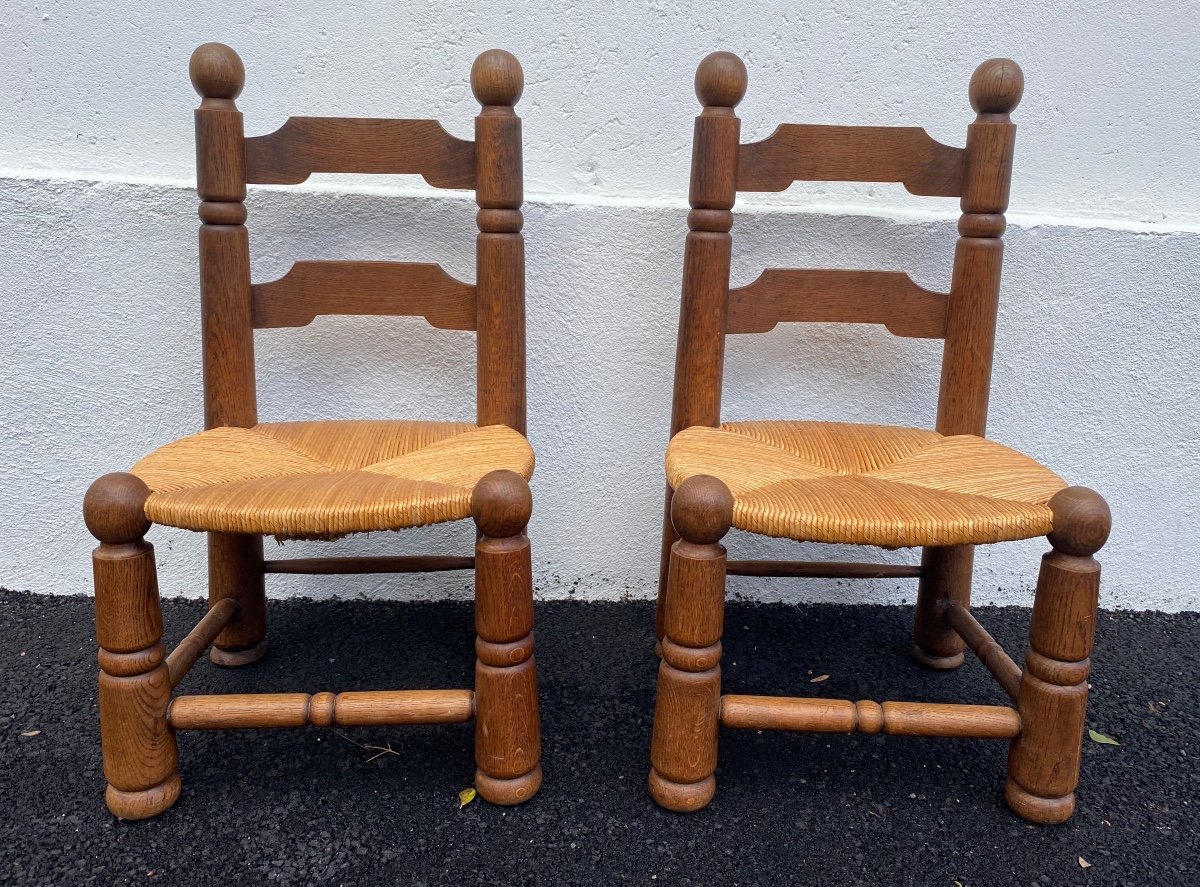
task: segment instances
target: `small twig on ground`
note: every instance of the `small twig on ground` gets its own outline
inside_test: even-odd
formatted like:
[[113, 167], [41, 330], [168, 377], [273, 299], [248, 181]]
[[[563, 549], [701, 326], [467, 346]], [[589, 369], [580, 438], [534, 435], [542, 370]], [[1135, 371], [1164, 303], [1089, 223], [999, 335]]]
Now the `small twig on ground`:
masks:
[[335, 730], [333, 733], [343, 739], [365, 750], [377, 752], [364, 762], [369, 763], [387, 754], [399, 755], [399, 752], [391, 748], [389, 741], [385, 747], [361, 743], [355, 740], [343, 733]]

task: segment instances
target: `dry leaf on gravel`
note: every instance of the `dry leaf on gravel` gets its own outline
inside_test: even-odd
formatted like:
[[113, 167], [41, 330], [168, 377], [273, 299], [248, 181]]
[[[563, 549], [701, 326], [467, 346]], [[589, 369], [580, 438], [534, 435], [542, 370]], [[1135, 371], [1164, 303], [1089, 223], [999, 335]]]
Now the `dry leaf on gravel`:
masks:
[[828, 674], [823, 674], [815, 677], [810, 680], [811, 683], [818, 683], [823, 682], [829, 679], [830, 675]]
[[460, 810], [475, 799], [477, 795], [476, 789], [472, 786], [461, 791], [458, 795], [460, 803]]
[[1095, 743], [1107, 745], [1119, 746], [1122, 744], [1106, 735], [1100, 733], [1092, 729], [1088, 729], [1088, 737]]

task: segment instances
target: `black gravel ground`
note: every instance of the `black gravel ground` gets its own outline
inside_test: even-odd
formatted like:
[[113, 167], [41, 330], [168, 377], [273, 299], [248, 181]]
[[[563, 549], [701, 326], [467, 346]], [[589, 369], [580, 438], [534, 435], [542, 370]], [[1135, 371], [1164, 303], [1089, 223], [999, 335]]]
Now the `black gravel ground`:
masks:
[[[542, 884], [675, 884], [954, 885], [1195, 884], [1200, 870], [1197, 722], [1200, 675], [1200, 614], [1104, 613], [1101, 620], [1088, 725], [1121, 741], [1119, 748], [1086, 742], [1078, 812], [1066, 826], [1034, 828], [1007, 812], [1000, 797], [1007, 746], [1001, 742], [723, 732], [717, 799], [705, 812], [685, 817], [656, 808], [645, 789], [655, 667], [649, 604], [539, 603], [538, 652], [542, 693], [545, 786], [531, 803], [507, 810], [476, 801], [460, 811], [457, 795], [473, 778], [471, 726], [181, 734], [182, 798], [171, 811], [145, 823], [119, 823], [103, 809], [90, 599], [0, 592], [0, 882], [8, 884]], [[471, 610], [464, 603], [272, 602], [272, 653], [256, 666], [225, 672], [203, 661], [189, 677], [184, 692], [216, 692], [468, 686], [472, 663]], [[726, 621], [726, 691], [857, 698], [1000, 702], [998, 692], [978, 662], [950, 675], [928, 674], [906, 657], [909, 608], [731, 604]], [[1005, 646], [1020, 651], [1027, 610], [981, 609], [981, 618]], [[169, 640], [179, 638], [203, 613], [198, 601], [168, 601], [165, 615]], [[380, 757], [354, 743], [393, 749]]]

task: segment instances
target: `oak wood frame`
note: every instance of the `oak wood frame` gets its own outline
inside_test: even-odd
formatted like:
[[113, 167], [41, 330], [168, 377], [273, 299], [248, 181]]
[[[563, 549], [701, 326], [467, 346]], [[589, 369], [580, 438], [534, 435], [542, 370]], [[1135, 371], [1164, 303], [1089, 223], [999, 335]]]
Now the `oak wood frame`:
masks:
[[[84, 503], [85, 521], [100, 543], [93, 556], [100, 666], [101, 730], [109, 810], [125, 820], [151, 817], [171, 807], [179, 793], [175, 730], [318, 725], [381, 725], [476, 721], [476, 786], [482, 798], [511, 805], [531, 798], [541, 785], [539, 718], [533, 640], [532, 572], [526, 527], [533, 505], [528, 483], [513, 471], [494, 471], [477, 484], [470, 501], [478, 535], [473, 556], [340, 557], [264, 561], [261, 536], [209, 533], [209, 610], [169, 656], [165, 654], [153, 547], [144, 541], [146, 485], [129, 473], [106, 474], [90, 487]], [[256, 328], [299, 326], [328, 313], [423, 316], [435, 327], [476, 332], [477, 342], [477, 424], [505, 424], [526, 433], [523, 203], [521, 122], [513, 110], [523, 88], [522, 68], [511, 54], [496, 49], [480, 54], [471, 71], [471, 86], [481, 105], [472, 142], [452, 137], [437, 121], [294, 117], [270, 135], [246, 138], [236, 100], [244, 82], [243, 62], [231, 48], [213, 42], [197, 48], [190, 62], [191, 81], [203, 99], [195, 113], [196, 129], [205, 427], [250, 427], [257, 423], [253, 334]], [[414, 572], [473, 569], [476, 576], [476, 677], [474, 689], [171, 697], [171, 693], [204, 652], [219, 666], [254, 663], [266, 653], [265, 573]], [[298, 262], [278, 281], [251, 284], [245, 201], [247, 183], [301, 183], [313, 172], [418, 173], [436, 187], [474, 190], [479, 208], [476, 283], [457, 281], [436, 265], [386, 262]]]
[[[717, 478], [697, 475], [666, 495], [656, 631], [660, 661], [649, 783], [653, 798], [677, 812], [701, 809], [713, 797], [719, 725], [746, 728], [1009, 739], [1011, 743], [1006, 799], [1014, 811], [1036, 823], [1062, 822], [1073, 813], [1099, 575], [1093, 555], [1107, 538], [1111, 517], [1098, 493], [1078, 486], [1063, 490], [1050, 501], [1054, 528], [1040, 574], [1025, 669], [1018, 667], [969, 610], [973, 548], [964, 545], [924, 549], [921, 566], [728, 560], [721, 540], [732, 524], [733, 496]], [[719, 427], [725, 335], [767, 331], [782, 321], [877, 323], [900, 336], [944, 339], [936, 428], [941, 434], [985, 434], [1005, 224], [1016, 133], [1009, 114], [1020, 100], [1024, 76], [1012, 60], [994, 59], [979, 65], [971, 79], [969, 98], [978, 116], [968, 127], [965, 149], [941, 145], [920, 128], [783, 125], [764, 141], [742, 145], [735, 107], [746, 92], [746, 70], [739, 57], [723, 52], [707, 56], [696, 73], [696, 91], [704, 109], [696, 120], [670, 435], [694, 425]], [[785, 698], [721, 695], [720, 665], [725, 576], [918, 577], [914, 657], [934, 669], [957, 668], [969, 646], [1017, 707]], [[898, 182], [917, 195], [960, 197], [962, 212], [949, 294], [925, 291], [900, 271], [767, 270], [746, 287], [729, 290], [732, 214], [737, 191], [780, 191], [797, 179]]]

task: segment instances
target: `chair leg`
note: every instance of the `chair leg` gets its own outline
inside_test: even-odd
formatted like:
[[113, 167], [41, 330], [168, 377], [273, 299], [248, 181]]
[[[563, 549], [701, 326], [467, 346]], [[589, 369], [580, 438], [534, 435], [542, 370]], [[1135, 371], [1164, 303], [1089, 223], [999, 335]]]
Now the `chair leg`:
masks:
[[476, 789], [486, 801], [509, 806], [529, 800], [541, 787], [540, 728], [533, 632], [533, 606], [530, 543], [525, 531], [532, 509], [532, 498], [527, 482], [513, 471], [493, 471], [479, 481], [472, 496], [472, 512], [480, 534], [476, 544], [476, 662], [475, 681], [476, 728]]
[[84, 500], [85, 523], [101, 544], [93, 552], [97, 640], [99, 645], [99, 708], [107, 807], [121, 819], [144, 819], [165, 811], [177, 800], [180, 791], [175, 736], [165, 717], [172, 689], [165, 661], [160, 606], [153, 547], [142, 539], [150, 526], [143, 509], [149, 490], [140, 479], [124, 472], [102, 476], [89, 489]]
[[920, 664], [935, 670], [951, 670], [963, 665], [965, 644], [955, 631], [944, 620], [947, 604], [951, 602], [965, 608], [969, 607], [971, 590], [974, 546], [961, 545], [954, 546], [924, 548], [922, 559], [922, 572], [917, 594], [913, 655]]
[[1030, 629], [1030, 639], [1018, 699], [1023, 730], [1010, 747], [1005, 795], [1010, 808], [1027, 820], [1043, 824], [1061, 823], [1071, 816], [1075, 808], [1074, 790], [1078, 782], [1092, 647], [1098, 601], [1100, 566], [1092, 556], [1106, 542], [1111, 522], [1108, 506], [1098, 494], [1086, 488], [1074, 487], [1060, 491], [1049, 503], [1055, 518], [1049, 538], [1053, 550], [1043, 556]]
[[661, 542], [659, 580], [658, 586], [655, 625], [656, 633], [656, 654], [661, 657], [661, 643], [665, 630], [665, 606], [671, 554], [674, 543], [679, 539], [671, 520], [671, 506], [673, 491], [668, 484], [665, 493], [664, 515]]
[[722, 482], [706, 475], [686, 479], [675, 492], [671, 506], [672, 523], [681, 538], [672, 546], [665, 606], [664, 625], [653, 728], [649, 790], [657, 804], [678, 812], [693, 812], [706, 806], [714, 796], [721, 692], [720, 662], [724, 612], [726, 552], [720, 542], [732, 522], [733, 497]]
[[237, 614], [215, 640], [209, 652], [210, 661], [219, 666], [234, 667], [250, 664], [262, 658], [267, 653], [265, 583], [263, 571], [263, 542], [261, 536], [236, 534], [210, 533], [208, 540], [209, 586], [208, 604], [210, 608], [223, 598], [234, 598], [239, 605]]

